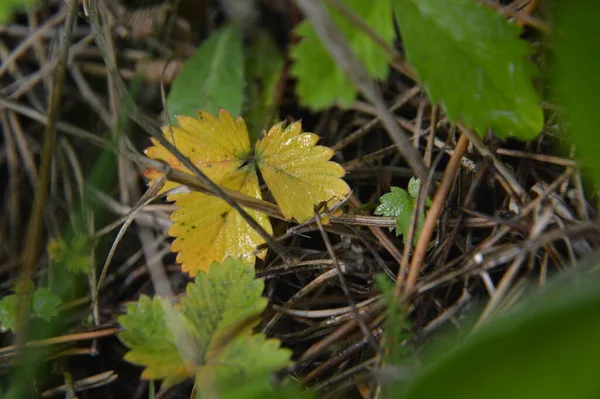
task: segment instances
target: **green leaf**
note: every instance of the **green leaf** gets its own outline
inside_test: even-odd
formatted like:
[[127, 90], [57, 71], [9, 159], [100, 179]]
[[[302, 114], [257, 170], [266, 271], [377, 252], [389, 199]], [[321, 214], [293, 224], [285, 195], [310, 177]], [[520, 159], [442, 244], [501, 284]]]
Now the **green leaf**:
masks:
[[47, 249], [51, 260], [55, 263], [64, 265], [70, 272], [88, 274], [90, 265], [89, 258], [90, 258], [89, 241], [85, 235], [74, 235], [67, 241], [60, 237], [52, 239], [49, 244]]
[[203, 272], [198, 273], [194, 283], [188, 285], [185, 296], [181, 299], [182, 313], [190, 322], [194, 329], [194, 337], [198, 343], [198, 350], [201, 356], [207, 357], [212, 344], [218, 344], [221, 338], [232, 333], [232, 329], [240, 329], [235, 335], [247, 334], [251, 331], [252, 323], [245, 323], [245, 321], [257, 316], [266, 308], [267, 300], [261, 297], [264, 286], [263, 280], [254, 278], [254, 266], [239, 260], [228, 258], [221, 264], [214, 262], [207, 273]]
[[578, 267], [580, 274], [565, 285], [565, 281], [556, 281], [509, 313], [495, 319], [473, 334], [460, 345], [454, 344], [445, 354], [430, 353], [429, 363], [411, 383], [405, 399], [473, 399], [477, 398], [496, 399], [506, 398], [519, 399], [541, 398], [548, 399], [577, 398], [597, 398], [600, 391], [600, 381], [597, 377], [597, 365], [600, 354], [598, 339], [600, 335], [600, 279], [598, 275], [591, 276]]
[[124, 359], [129, 362], [146, 367], [142, 374], [144, 379], [165, 379], [164, 384], [169, 386], [195, 374], [194, 366], [184, 361], [179, 351], [174, 337], [179, 334], [174, 330], [186, 324], [181, 321], [172, 325], [168, 324], [169, 318], [178, 317], [179, 313], [178, 309], [170, 304], [168, 300], [158, 297], [151, 299], [143, 294], [137, 303], [128, 305], [126, 315], [119, 317], [118, 322], [125, 330], [119, 334], [119, 339], [131, 350], [125, 355]]
[[[356, 97], [357, 92], [353, 85], [322, 45], [309, 21], [305, 20], [298, 27], [296, 32], [302, 41], [292, 49], [291, 54], [294, 60], [290, 70], [297, 79], [296, 91], [302, 103], [316, 110], [325, 108], [335, 103], [343, 107], [349, 107]], [[351, 49], [362, 62], [371, 76], [376, 79], [386, 79], [389, 71], [386, 52], [373, 42], [369, 37], [336, 11], [329, 9], [332, 20], [349, 42]], [[345, 0], [342, 2], [364, 20], [382, 39], [391, 44], [394, 37], [393, 21], [390, 0]]]
[[[407, 190], [408, 190], [409, 195], [415, 199], [417, 199], [420, 189], [420, 183], [421, 183], [420, 179], [415, 177], [411, 177], [409, 181]], [[426, 203], [424, 203], [428, 206], [431, 206], [431, 201], [429, 197], [426, 198]]]
[[220, 399], [279, 399], [283, 398], [288, 399], [311, 399], [315, 397], [314, 392], [304, 389], [297, 383], [286, 382], [281, 386], [275, 387], [270, 374], [262, 376], [256, 376], [240, 383], [232, 384], [221, 392]]
[[196, 117], [196, 110], [204, 110], [216, 115], [220, 107], [227, 110], [234, 116], [240, 115], [243, 100], [244, 84], [243, 58], [241, 36], [236, 26], [228, 26], [213, 33], [184, 64], [173, 83], [167, 98], [167, 106], [170, 115], [184, 115]]
[[201, 394], [197, 397], [204, 397], [203, 392], [212, 385], [216, 386], [219, 392], [225, 391], [243, 379], [250, 379], [263, 377], [269, 373], [282, 368], [289, 364], [291, 350], [281, 349], [279, 340], [266, 338], [263, 334], [256, 334], [252, 336], [245, 335], [237, 337], [229, 344], [217, 358], [207, 360], [198, 370], [196, 378], [195, 391]]
[[34, 0], [2, 0], [0, 3], [0, 24], [9, 22], [13, 16], [13, 12], [19, 10], [24, 9], [25, 7], [38, 3]]
[[537, 69], [526, 57], [532, 52], [530, 46], [524, 41], [519, 39], [520, 28], [506, 19], [503, 15], [471, 0], [451, 0], [441, 3], [437, 0], [394, 0], [396, 12], [406, 51], [407, 59], [415, 68], [431, 100], [441, 104], [449, 118], [454, 122], [462, 120], [468, 127], [473, 127], [481, 135], [486, 134], [489, 127], [500, 137], [514, 136], [526, 140], [537, 136], [543, 125], [543, 113], [539, 103], [539, 97], [532, 83], [532, 78]]
[[4, 297], [0, 301], [0, 331], [5, 332], [9, 330], [15, 331], [16, 326], [17, 322], [17, 295], [9, 295]]
[[274, 97], [283, 69], [284, 61], [280, 52], [268, 31], [260, 29], [254, 36], [252, 41], [245, 54], [247, 83], [246, 87], [248, 99], [245, 105], [244, 118], [248, 128], [248, 132], [252, 142], [256, 141], [264, 129], [270, 127], [277, 113]]
[[391, 187], [391, 192], [385, 194], [380, 197], [381, 204], [376, 208], [374, 213], [377, 215], [381, 215], [389, 217], [397, 217], [405, 211], [406, 207], [411, 206], [412, 200], [407, 191], [398, 187]]
[[61, 299], [57, 296], [51, 292], [50, 288], [40, 288], [35, 290], [32, 297], [32, 306], [33, 310], [38, 317], [46, 321], [50, 321], [54, 317], [58, 316], [58, 308], [62, 303]]
[[578, 156], [585, 162], [584, 167], [590, 168], [593, 172], [597, 182], [600, 182], [600, 164], [598, 154], [600, 154], [600, 137], [597, 131], [598, 96], [600, 92], [600, 51], [600, 26], [597, 20], [600, 10], [600, 3], [581, 0], [573, 0], [568, 2], [557, 2], [553, 10], [555, 28], [553, 37], [556, 47], [556, 66], [554, 72], [554, 80], [558, 87], [559, 93], [558, 99], [565, 108], [567, 116], [571, 126], [570, 130], [577, 145]]
[[120, 317], [119, 321], [125, 330], [119, 337], [132, 350], [125, 355], [125, 360], [147, 367], [141, 376], [148, 379], [166, 378], [163, 386], [168, 386], [184, 378], [196, 376], [198, 393], [214, 386], [221, 389], [241, 376], [265, 374], [286, 366], [291, 354], [288, 350], [279, 349], [279, 340], [267, 340], [260, 334], [252, 335], [252, 329], [267, 304], [266, 299], [262, 298], [263, 281], [254, 278], [254, 267], [250, 264], [228, 258], [221, 264], [213, 263], [208, 272], [199, 272], [194, 283], [190, 283], [179, 305], [172, 306], [165, 299], [141, 297], [138, 303], [128, 307], [127, 315]]

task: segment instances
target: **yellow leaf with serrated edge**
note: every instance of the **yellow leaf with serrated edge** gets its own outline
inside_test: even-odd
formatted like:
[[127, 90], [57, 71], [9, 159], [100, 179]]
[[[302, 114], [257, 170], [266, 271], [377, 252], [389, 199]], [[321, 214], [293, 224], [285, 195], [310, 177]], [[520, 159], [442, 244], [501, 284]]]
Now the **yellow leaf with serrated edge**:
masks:
[[[251, 146], [246, 126], [241, 116], [234, 120], [228, 112], [221, 109], [217, 117], [203, 111], [197, 111], [198, 119], [185, 116], [177, 116], [179, 126], [163, 127], [163, 136], [216, 184], [258, 199], [262, 199], [256, 172], [257, 167], [285, 217], [302, 222], [314, 216], [314, 208], [323, 202], [333, 204], [344, 198], [350, 188], [341, 178], [345, 173], [343, 168], [330, 160], [334, 153], [330, 148], [315, 145], [319, 138], [314, 134], [301, 132], [301, 123], [297, 122], [286, 127], [281, 123], [274, 126], [259, 140], [254, 151]], [[178, 209], [170, 216], [174, 223], [168, 233], [176, 238], [171, 249], [179, 253], [177, 259], [182, 265], [183, 269], [193, 275], [200, 270], [207, 270], [213, 261], [221, 261], [229, 256], [242, 257], [247, 261], [254, 261], [256, 247], [265, 241], [245, 221], [241, 216], [222, 199], [197, 192], [169, 194], [168, 199], [176, 202]], [[175, 156], [153, 139], [153, 145], [145, 151], [149, 157], [164, 161], [174, 168], [190, 173]], [[271, 235], [272, 229], [267, 216], [254, 210], [243, 208]], [[145, 174], [153, 183], [161, 174], [149, 168]], [[162, 192], [177, 186], [175, 182], [167, 182]], [[267, 252], [263, 251], [256, 256], [263, 258]]]
[[345, 175], [345, 170], [337, 163], [329, 161], [334, 154], [332, 149], [322, 146], [315, 146], [320, 137], [312, 133], [302, 133], [300, 122], [295, 122], [284, 128], [284, 123], [276, 124], [258, 141], [256, 151], [256, 163], [267, 185], [285, 217], [289, 219], [293, 218], [300, 222], [307, 220], [314, 216], [314, 207], [322, 202], [330, 204], [340, 202], [350, 190], [349, 186], [340, 178]]

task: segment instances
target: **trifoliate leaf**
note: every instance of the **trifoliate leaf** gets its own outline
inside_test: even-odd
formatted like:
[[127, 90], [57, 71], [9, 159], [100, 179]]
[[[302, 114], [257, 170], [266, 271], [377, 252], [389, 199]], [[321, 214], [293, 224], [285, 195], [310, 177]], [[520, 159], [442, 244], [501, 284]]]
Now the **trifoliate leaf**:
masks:
[[345, 170], [338, 164], [328, 160], [334, 155], [334, 151], [330, 148], [322, 146], [315, 146], [319, 138], [314, 133], [302, 133], [301, 122], [295, 122], [286, 127], [281, 122], [270, 129], [257, 144], [256, 155], [256, 163], [267, 185], [285, 217], [289, 219], [294, 218], [300, 222], [307, 220], [314, 216], [314, 207], [322, 202], [330, 203], [340, 202], [350, 190], [348, 185], [341, 179], [345, 174]]
[[406, 190], [398, 187], [391, 187], [391, 192], [385, 194], [380, 197], [381, 204], [376, 208], [374, 212], [376, 215], [380, 215], [388, 217], [397, 217], [404, 212], [407, 207], [411, 206], [412, 199]]
[[[375, 210], [374, 214], [379, 215], [396, 218], [396, 236], [404, 235], [405, 243], [411, 224], [412, 215], [416, 201], [406, 190], [396, 187], [391, 187], [391, 192], [383, 195], [379, 198], [381, 203]], [[416, 231], [413, 236], [413, 243], [417, 242], [425, 220], [425, 216], [423, 212], [419, 217]], [[413, 182], [413, 187], [408, 189], [418, 194], [419, 186], [420, 182]]]
[[[172, 245], [172, 250], [179, 253], [176, 261], [182, 264], [182, 268], [193, 276], [198, 270], [207, 270], [213, 261], [221, 262], [229, 256], [242, 257], [247, 261], [254, 262], [254, 250], [264, 241], [229, 204], [220, 198], [196, 192], [186, 194], [169, 195], [169, 200], [175, 200], [179, 209], [172, 214], [171, 219], [175, 222], [169, 230], [169, 234], [177, 238]], [[163, 127], [164, 137], [172, 143], [201, 170], [217, 184], [256, 198], [262, 199], [254, 165], [245, 161], [250, 158], [251, 149], [246, 127], [243, 120], [239, 117], [235, 121], [226, 110], [221, 109], [218, 119], [209, 113], [202, 111], [197, 112], [198, 119], [182, 116], [178, 117], [179, 127]], [[147, 149], [146, 153], [149, 157], [165, 161], [175, 168], [189, 172], [170, 152], [153, 140], [154, 146]], [[267, 216], [249, 209], [245, 209], [267, 232], [271, 233], [271, 226]], [[147, 177], [156, 178], [156, 171], [150, 170], [146, 173]], [[263, 251], [258, 257], [264, 257], [267, 253]]]
[[[309, 21], [302, 21], [296, 31], [301, 41], [293, 48], [291, 54], [294, 59], [290, 72], [297, 78], [296, 90], [301, 101], [313, 109], [321, 109], [336, 103], [343, 107], [347, 107], [354, 101], [357, 92], [352, 83], [342, 70], [331, 57], [322, 45]], [[336, 26], [349, 42], [350, 47], [366, 68], [367, 72], [375, 79], [386, 79], [388, 75], [387, 55], [385, 51], [375, 43], [362, 31], [338, 12], [328, 8], [331, 17]], [[393, 23], [390, 0], [343, 0], [343, 3], [366, 22], [382, 39], [391, 44], [394, 37]]]
[[535, 67], [526, 57], [531, 53], [531, 47], [524, 41], [519, 39], [520, 28], [500, 14], [472, 0], [452, 0], [441, 3], [437, 0], [393, 0], [409, 62], [414, 66], [431, 100], [440, 103], [452, 121], [462, 121], [483, 136], [490, 126], [499, 137], [514, 136], [525, 140], [535, 138], [543, 126], [543, 114], [539, 102], [539, 97], [532, 83]]
[[214, 263], [207, 272], [199, 272], [194, 283], [189, 284], [180, 304], [173, 306], [166, 299], [142, 297], [137, 304], [129, 305], [127, 314], [118, 319], [124, 330], [119, 336], [123, 343], [131, 349], [125, 356], [125, 360], [146, 367], [141, 376], [148, 379], [164, 379], [167, 386], [185, 378], [196, 376], [200, 388], [205, 384], [233, 383], [241, 376], [264, 374], [285, 366], [290, 359], [290, 352], [279, 348], [279, 340], [266, 340], [263, 335], [251, 335], [253, 325], [268, 303], [261, 295], [263, 288], [262, 280], [255, 279], [253, 265], [237, 260], [227, 259], [222, 265]]
[[196, 397], [204, 397], [202, 393], [206, 387], [214, 384], [219, 391], [224, 391], [241, 380], [264, 376], [268, 373], [281, 369], [290, 363], [291, 350], [280, 348], [279, 340], [266, 338], [263, 334], [256, 334], [252, 336], [246, 335], [240, 336], [227, 345], [218, 358], [209, 358], [197, 371], [195, 391], [199, 393]]
[[11, 330], [15, 331], [15, 328], [17, 324], [17, 308], [18, 304], [17, 299], [17, 295], [10, 295], [3, 297], [0, 301], [0, 331], [5, 332]]
[[74, 235], [68, 242], [60, 237], [51, 240], [47, 248], [50, 259], [55, 263], [64, 265], [70, 272], [77, 273], [81, 272], [82, 273], [88, 274], [90, 265], [89, 258], [89, 250], [88, 246], [89, 242], [87, 237], [83, 235]]
[[51, 292], [49, 288], [39, 288], [34, 291], [32, 298], [32, 308], [38, 317], [47, 321], [51, 320], [53, 317], [58, 316], [58, 308], [62, 303], [61, 299], [57, 296]]
[[276, 89], [283, 70], [284, 60], [278, 48], [267, 30], [261, 29], [255, 34], [245, 55], [246, 65], [247, 85], [246, 89], [248, 98], [245, 104], [244, 117], [246, 121], [251, 141], [255, 142], [262, 132], [272, 124], [274, 118], [277, 114], [276, 106], [274, 102]]
[[[257, 142], [255, 151], [251, 146], [246, 126], [239, 116], [235, 121], [228, 112], [221, 108], [218, 119], [205, 111], [198, 111], [198, 119], [182, 116], [178, 117], [179, 127], [163, 128], [164, 137], [173, 144], [215, 183], [255, 198], [261, 198], [256, 169], [258, 168], [281, 209], [284, 216], [302, 222], [313, 216], [314, 206], [322, 202], [339, 201], [349, 192], [349, 187], [341, 178], [345, 172], [339, 165], [328, 160], [334, 155], [331, 149], [315, 145], [319, 137], [311, 133], [301, 133], [301, 123], [293, 123], [285, 129], [282, 123], [274, 126]], [[168, 200], [174, 200], [179, 208], [171, 217], [175, 223], [169, 230], [170, 235], [177, 237], [172, 246], [173, 251], [179, 251], [177, 261], [183, 264], [183, 269], [193, 275], [200, 270], [207, 270], [212, 261], [221, 261], [229, 256], [242, 258], [253, 263], [255, 247], [265, 242], [230, 206], [221, 199], [196, 192], [187, 194], [181, 193], [169, 196]], [[165, 161], [174, 168], [189, 172], [172, 154], [153, 140], [154, 145], [146, 150], [147, 156]], [[269, 234], [272, 230], [267, 216], [253, 210], [245, 209]], [[158, 178], [158, 172], [149, 169], [145, 175], [152, 180]], [[166, 188], [172, 188], [177, 185], [169, 181]], [[257, 256], [264, 258], [265, 250]]]
[[180, 318], [178, 308], [171, 305], [168, 300], [158, 297], [151, 299], [143, 294], [137, 303], [128, 305], [126, 315], [119, 317], [118, 322], [125, 330], [119, 334], [119, 338], [125, 345], [131, 349], [123, 358], [127, 361], [145, 367], [141, 377], [148, 379], [165, 379], [166, 386], [172, 385], [186, 378], [193, 376], [195, 372], [195, 366], [193, 362], [184, 359], [183, 354], [179, 350], [174, 337], [178, 335], [177, 328], [186, 328], [185, 322], [181, 321], [172, 324], [168, 323], [169, 318]]
[[167, 98], [167, 107], [170, 115], [180, 115], [195, 116], [198, 109], [203, 109], [215, 114], [220, 107], [224, 108], [234, 115], [241, 114], [243, 98], [244, 82], [243, 57], [241, 36], [236, 26], [228, 26], [213, 33], [184, 64], [174, 81]]

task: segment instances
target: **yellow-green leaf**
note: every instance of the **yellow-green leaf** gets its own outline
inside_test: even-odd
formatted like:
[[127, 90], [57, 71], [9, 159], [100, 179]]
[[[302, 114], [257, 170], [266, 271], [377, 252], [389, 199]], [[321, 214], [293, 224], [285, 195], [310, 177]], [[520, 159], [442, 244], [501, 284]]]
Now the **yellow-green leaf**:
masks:
[[284, 216], [289, 219], [293, 218], [300, 222], [307, 220], [314, 216], [314, 207], [324, 201], [328, 203], [336, 203], [343, 199], [350, 190], [346, 182], [341, 179], [345, 174], [345, 170], [338, 164], [329, 160], [335, 154], [332, 149], [322, 146], [316, 146], [319, 137], [312, 133], [302, 133], [301, 122], [295, 122], [284, 128], [284, 124], [280, 123], [271, 128], [257, 143], [256, 160], [260, 171], [267, 185], [272, 193]]

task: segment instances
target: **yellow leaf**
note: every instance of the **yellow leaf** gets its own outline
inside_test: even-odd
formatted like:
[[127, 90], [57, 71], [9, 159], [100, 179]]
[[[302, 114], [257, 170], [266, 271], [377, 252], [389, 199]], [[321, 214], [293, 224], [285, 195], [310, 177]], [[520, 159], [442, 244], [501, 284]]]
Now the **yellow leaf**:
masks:
[[[251, 146], [246, 126], [241, 116], [234, 120], [228, 112], [221, 108], [218, 118], [204, 111], [197, 111], [198, 119], [185, 116], [176, 117], [180, 126], [163, 127], [163, 136], [215, 183], [258, 199], [262, 199], [256, 172], [257, 166], [286, 218], [302, 222], [313, 216], [315, 206], [325, 201], [332, 204], [342, 199], [349, 191], [349, 187], [341, 178], [345, 173], [344, 168], [329, 160], [335, 152], [327, 147], [316, 146], [319, 137], [311, 133], [302, 133], [300, 123], [294, 123], [285, 128], [282, 122], [271, 128], [257, 144], [255, 151]], [[183, 265], [183, 269], [193, 275], [200, 270], [207, 270], [213, 261], [221, 262], [227, 257], [241, 257], [250, 262], [255, 260], [255, 248], [265, 241], [222, 199], [196, 192], [179, 193], [168, 196], [179, 208], [170, 216], [174, 223], [168, 233], [176, 238], [171, 249], [179, 253], [177, 259]], [[168, 150], [153, 140], [154, 145], [145, 151], [148, 156], [165, 162], [177, 169], [190, 173]], [[271, 235], [272, 229], [267, 216], [254, 210], [243, 208]], [[145, 174], [153, 183], [161, 174], [149, 169]], [[176, 183], [168, 181], [162, 191], [177, 187]], [[262, 258], [267, 254], [263, 250], [258, 256]]]
[[[183, 270], [194, 276], [198, 270], [208, 270], [213, 260], [220, 262], [228, 257], [242, 257], [245, 261], [254, 263], [255, 259], [253, 254], [257, 246], [265, 242], [233, 208], [220, 198], [196, 192], [178, 195], [176, 203], [179, 209], [172, 214], [171, 219], [175, 222], [169, 230], [169, 234], [178, 238], [172, 243], [172, 251], [178, 252], [177, 261], [182, 264]], [[252, 197], [261, 198], [258, 180], [254, 170], [250, 165], [231, 173], [229, 179], [219, 182], [222, 186], [235, 190]], [[244, 208], [268, 233], [272, 234], [271, 225], [267, 216], [253, 210]], [[263, 259], [267, 251], [262, 251], [258, 256]]]
[[314, 207], [322, 202], [333, 204], [341, 201], [350, 190], [349, 186], [340, 178], [345, 175], [345, 170], [338, 164], [329, 160], [334, 155], [334, 151], [328, 147], [316, 146], [319, 137], [312, 133], [302, 133], [300, 122], [295, 122], [284, 128], [283, 123], [276, 124], [257, 142], [256, 155], [256, 161], [260, 171], [268, 187], [272, 193], [284, 216], [289, 219], [295, 218], [299, 223], [305, 221], [314, 216]]

